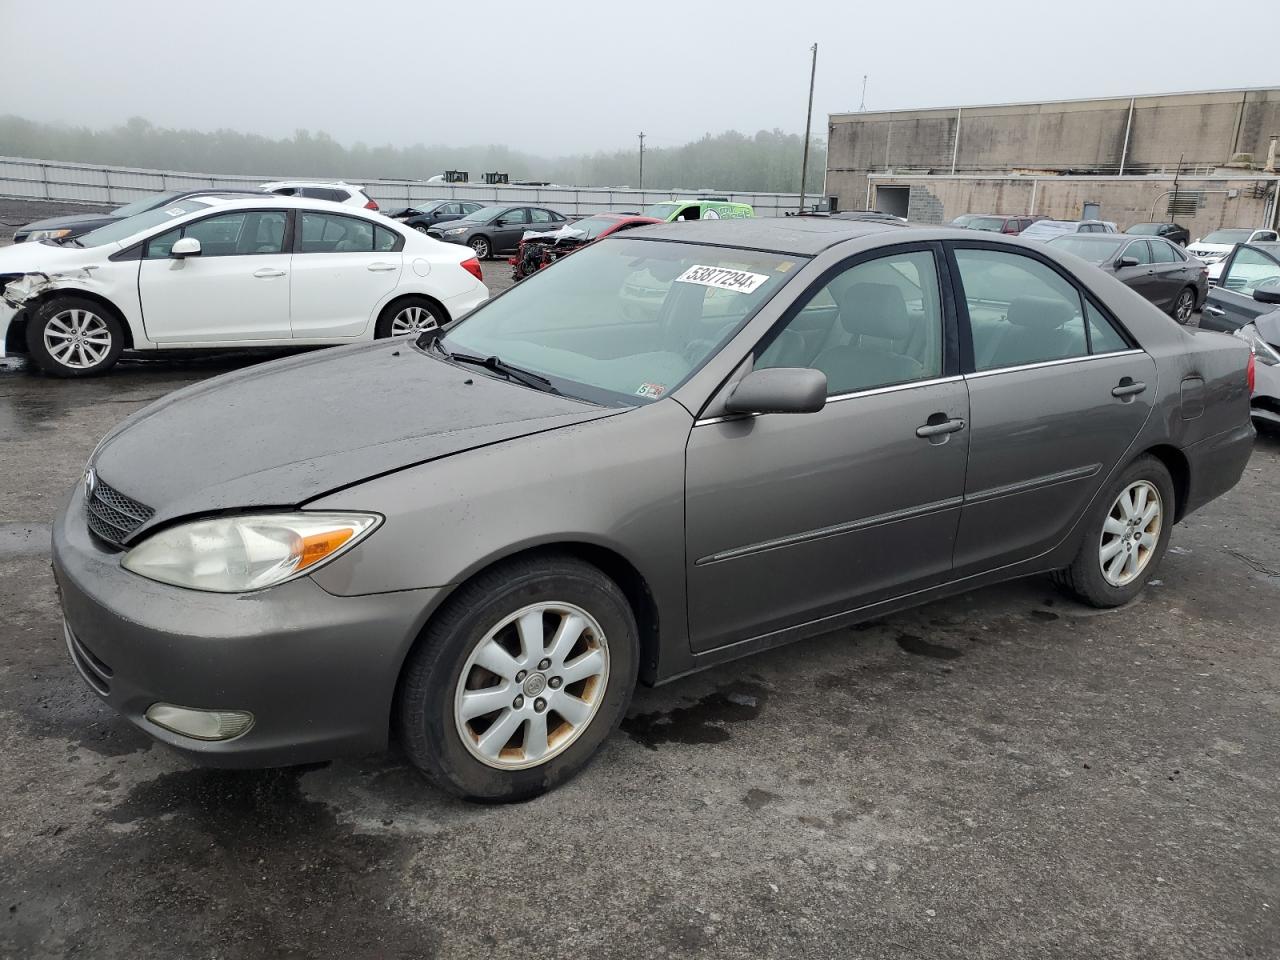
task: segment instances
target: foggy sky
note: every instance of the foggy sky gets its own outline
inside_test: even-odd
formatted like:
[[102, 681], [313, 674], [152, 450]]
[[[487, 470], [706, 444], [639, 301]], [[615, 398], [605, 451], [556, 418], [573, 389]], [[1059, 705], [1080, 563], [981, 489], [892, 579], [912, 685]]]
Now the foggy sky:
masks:
[[826, 115], [858, 108], [863, 74], [868, 74], [867, 109], [939, 106], [1269, 85], [1280, 82], [1273, 28], [1218, 14], [1201, 2], [1132, 3], [971, 0], [860, 3], [835, 0], [625, 3], [571, 0], [472, 3], [306, 0], [187, 2], [180, 0], [0, 0], [0, 32], [6, 37], [0, 112], [99, 128], [139, 115], [159, 125], [207, 130], [224, 127], [278, 137], [300, 128], [326, 131], [345, 144], [501, 144], [546, 155], [633, 147], [642, 128], [650, 146], [669, 146], [728, 129], [803, 131], [811, 42], [820, 42], [813, 132], [825, 135]]

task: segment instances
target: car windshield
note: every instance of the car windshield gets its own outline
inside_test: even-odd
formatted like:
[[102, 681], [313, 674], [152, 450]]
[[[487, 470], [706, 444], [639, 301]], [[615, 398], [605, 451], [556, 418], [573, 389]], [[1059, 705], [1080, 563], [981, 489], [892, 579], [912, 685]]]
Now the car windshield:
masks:
[[634, 405], [652, 402], [673, 391], [696, 371], [795, 273], [806, 258], [718, 247], [623, 238], [585, 248], [547, 270], [541, 271], [472, 313], [441, 340], [448, 351], [494, 358], [548, 378], [561, 393], [607, 405]]
[[160, 193], [147, 196], [112, 210], [113, 217], [126, 218], [158, 207], [181, 195], [180, 193]]
[[976, 219], [978, 215], [966, 214], [964, 215], [960, 215], [950, 222], [950, 226], [961, 227], [966, 227], [972, 221]]
[[663, 220], [666, 220], [682, 206], [682, 204], [671, 202], [664, 202], [650, 205], [643, 210], [643, 215]]
[[581, 231], [584, 235], [583, 239], [590, 240], [595, 239], [604, 231], [615, 225], [618, 221], [611, 218], [601, 218], [591, 217], [569, 223], [566, 229], [570, 231]]
[[1161, 230], [1168, 226], [1172, 226], [1161, 223], [1143, 223], [1130, 226], [1125, 232], [1131, 235], [1159, 235]]
[[1048, 245], [1063, 250], [1094, 263], [1102, 263], [1115, 255], [1123, 244], [1129, 241], [1109, 237], [1105, 237], [1075, 234], [1069, 234], [1052, 239]]
[[503, 212], [511, 208], [501, 205], [492, 205], [483, 207], [463, 217], [459, 222], [465, 221], [486, 222], [496, 217]]
[[77, 239], [81, 246], [90, 247], [118, 242], [157, 225], [211, 206], [207, 200], [198, 198], [188, 198], [183, 200], [116, 221], [83, 235]]
[[421, 213], [428, 213], [448, 201], [441, 199], [437, 199], [421, 203], [410, 208], [415, 211]]
[[1223, 229], [1211, 233], [1205, 236], [1201, 242], [1215, 244], [1233, 244], [1247, 241], [1253, 231], [1245, 229]]
[[969, 229], [997, 232], [1004, 230], [1005, 218], [1001, 217], [972, 217], [965, 226]]

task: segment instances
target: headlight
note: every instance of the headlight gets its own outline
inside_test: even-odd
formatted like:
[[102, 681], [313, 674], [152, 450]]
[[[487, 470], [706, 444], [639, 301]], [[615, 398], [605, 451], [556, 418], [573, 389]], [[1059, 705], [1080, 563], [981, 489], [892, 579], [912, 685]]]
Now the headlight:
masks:
[[443, 231], [444, 235], [459, 235], [467, 232], [469, 228], [463, 227], [461, 228], [454, 228]]
[[121, 564], [127, 569], [149, 579], [198, 590], [225, 593], [247, 592], [278, 584], [308, 572], [348, 550], [374, 530], [382, 519], [376, 514], [297, 512], [235, 516], [191, 522], [161, 531], [128, 551]]
[[1280, 365], [1280, 351], [1264, 340], [1253, 323], [1249, 323], [1233, 331], [1233, 335], [1248, 343], [1257, 361], [1267, 366]]
[[31, 232], [28, 236], [28, 241], [38, 241], [48, 239], [59, 239], [72, 233], [71, 229], [62, 229], [38, 230]]

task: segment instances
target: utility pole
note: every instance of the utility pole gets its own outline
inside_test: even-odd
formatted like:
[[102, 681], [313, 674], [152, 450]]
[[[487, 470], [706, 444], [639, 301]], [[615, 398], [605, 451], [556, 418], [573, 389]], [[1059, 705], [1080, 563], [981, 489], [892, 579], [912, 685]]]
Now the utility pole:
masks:
[[859, 107], [859, 112], [864, 112], [866, 108], [865, 105], [865, 98], [868, 76], [864, 73], [862, 89], [862, 95]]
[[1180, 176], [1181, 165], [1185, 154], [1180, 154], [1178, 163], [1175, 174], [1172, 194], [1168, 208], [1168, 218], [1170, 223], [1173, 223], [1177, 211], [1178, 199], [1178, 188]]
[[639, 189], [643, 191], [643, 175], [644, 153], [644, 142], [646, 134], [643, 131], [638, 134], [639, 142]]
[[799, 212], [803, 213], [805, 207], [807, 180], [807, 168], [809, 151], [812, 105], [816, 72], [817, 42], [811, 46], [812, 54], [811, 75], [807, 108], [803, 154]]

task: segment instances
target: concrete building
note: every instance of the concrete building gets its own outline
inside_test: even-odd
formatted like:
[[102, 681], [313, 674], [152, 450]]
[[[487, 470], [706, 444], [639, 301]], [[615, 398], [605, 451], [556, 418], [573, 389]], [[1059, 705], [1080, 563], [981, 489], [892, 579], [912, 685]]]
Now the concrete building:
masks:
[[1062, 219], [1082, 218], [1086, 204], [1097, 204], [1097, 216], [1121, 225], [1172, 216], [1198, 236], [1220, 226], [1274, 225], [1280, 213], [1277, 202], [1276, 141], [1280, 134], [1280, 87], [1071, 101], [830, 114], [826, 192], [842, 209], [874, 207], [925, 222], [943, 222], [965, 212], [1014, 214], [1035, 213]]

